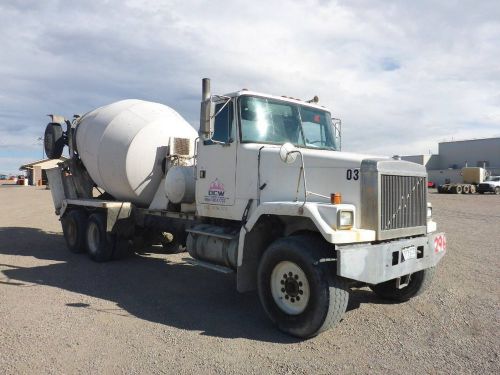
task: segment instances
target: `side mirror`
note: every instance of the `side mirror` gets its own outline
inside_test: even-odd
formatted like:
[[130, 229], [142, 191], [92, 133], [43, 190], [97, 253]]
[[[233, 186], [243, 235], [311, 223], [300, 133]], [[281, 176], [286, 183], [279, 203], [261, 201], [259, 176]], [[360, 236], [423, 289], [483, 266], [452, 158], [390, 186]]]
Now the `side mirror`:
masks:
[[335, 143], [338, 148], [337, 152], [338, 151], [341, 151], [342, 142], [342, 124], [341, 119], [333, 118], [332, 119], [332, 129]]
[[205, 136], [210, 137], [214, 132], [214, 106], [210, 99], [201, 102], [200, 121], [200, 133]]
[[281, 146], [279, 153], [281, 159], [284, 163], [288, 164], [292, 164], [296, 159], [297, 155], [297, 151], [294, 145], [290, 143], [286, 143]]

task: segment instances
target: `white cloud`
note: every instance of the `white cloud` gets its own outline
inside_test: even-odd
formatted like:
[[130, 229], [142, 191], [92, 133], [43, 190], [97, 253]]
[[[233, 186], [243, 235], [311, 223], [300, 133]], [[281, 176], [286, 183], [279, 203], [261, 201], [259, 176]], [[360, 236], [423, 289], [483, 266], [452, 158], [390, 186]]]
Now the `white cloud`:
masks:
[[443, 139], [500, 136], [500, 66], [500, 5], [495, 1], [442, 1], [438, 2], [314, 1], [267, 2], [263, 1], [151, 1], [141, 0], [93, 2], [49, 0], [0, 4], [0, 80], [0, 152], [9, 153], [5, 146], [23, 147], [42, 134], [47, 113], [55, 112], [70, 116], [122, 98], [135, 97], [162, 102], [174, 107], [194, 125], [197, 121], [201, 77], [212, 77], [214, 89], [221, 94], [245, 87], [260, 91], [306, 98], [319, 95], [321, 102], [332, 109], [335, 116], [343, 119], [344, 135], [343, 144], [346, 150], [387, 154], [421, 153], [437, 149], [437, 142]]

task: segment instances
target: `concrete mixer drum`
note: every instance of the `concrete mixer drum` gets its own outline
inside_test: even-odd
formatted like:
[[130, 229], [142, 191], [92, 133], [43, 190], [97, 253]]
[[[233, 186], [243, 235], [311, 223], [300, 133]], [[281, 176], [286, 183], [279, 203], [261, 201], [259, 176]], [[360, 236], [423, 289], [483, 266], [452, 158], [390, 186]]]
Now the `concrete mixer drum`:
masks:
[[139, 206], [146, 207], [150, 204], [164, 174], [163, 170], [165, 157], [175, 154], [180, 155], [184, 165], [188, 164], [194, 153], [194, 144], [197, 134], [193, 127], [171, 108], [161, 104], [137, 100], [123, 100], [97, 109], [84, 115], [78, 122], [74, 135], [77, 152], [93, 181], [116, 199], [131, 202]]

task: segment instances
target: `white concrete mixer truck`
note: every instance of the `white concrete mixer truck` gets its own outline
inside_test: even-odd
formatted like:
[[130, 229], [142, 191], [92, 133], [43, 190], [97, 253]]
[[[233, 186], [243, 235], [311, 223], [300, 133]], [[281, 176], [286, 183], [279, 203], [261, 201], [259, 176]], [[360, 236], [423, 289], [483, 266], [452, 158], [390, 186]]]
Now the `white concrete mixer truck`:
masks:
[[350, 287], [366, 285], [382, 298], [402, 302], [422, 293], [430, 283], [436, 266], [446, 251], [446, 235], [437, 232], [430, 205], [427, 201], [427, 176], [424, 166], [389, 158], [379, 158], [340, 151], [339, 133], [328, 110], [317, 104], [317, 99], [306, 101], [243, 90], [225, 95], [211, 95], [209, 80], [204, 78], [199, 132], [195, 131], [178, 113], [165, 105], [137, 100], [120, 101], [69, 120], [53, 115], [45, 133], [45, 150], [50, 158], [59, 158], [66, 144], [70, 158], [47, 173], [57, 215], [60, 219], [67, 245], [72, 252], [87, 252], [92, 259], [99, 262], [115, 259], [155, 243], [162, 243], [166, 252], [188, 251], [193, 262], [220, 271], [234, 273], [238, 291], [257, 290], [264, 310], [280, 330], [301, 338], [311, 337], [333, 326], [341, 320], [346, 310]]

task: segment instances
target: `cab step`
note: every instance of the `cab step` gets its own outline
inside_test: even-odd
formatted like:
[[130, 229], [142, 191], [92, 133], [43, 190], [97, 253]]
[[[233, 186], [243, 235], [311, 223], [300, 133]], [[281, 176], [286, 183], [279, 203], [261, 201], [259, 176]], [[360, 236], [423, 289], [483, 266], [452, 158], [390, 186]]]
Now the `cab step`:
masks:
[[191, 258], [183, 258], [182, 260], [190, 264], [195, 266], [199, 266], [205, 268], [222, 273], [227, 274], [235, 273], [234, 272], [234, 270], [230, 268], [224, 266], [218, 265], [208, 262]]

